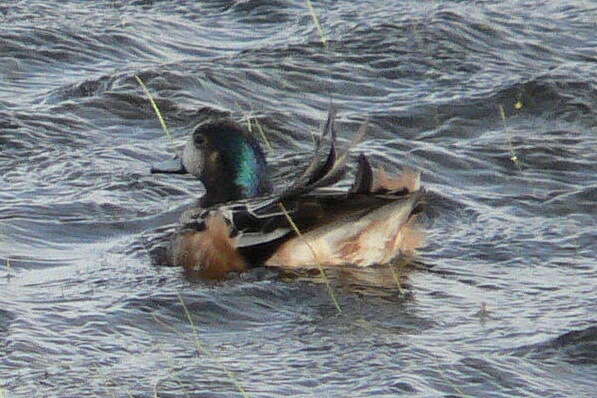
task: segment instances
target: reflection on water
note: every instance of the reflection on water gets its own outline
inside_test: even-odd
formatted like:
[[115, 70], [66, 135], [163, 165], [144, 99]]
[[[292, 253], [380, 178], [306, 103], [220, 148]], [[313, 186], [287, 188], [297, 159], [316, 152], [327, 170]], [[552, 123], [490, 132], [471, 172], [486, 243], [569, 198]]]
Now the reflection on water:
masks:
[[408, 275], [415, 270], [421, 269], [420, 264], [415, 263], [410, 260], [400, 260], [391, 264], [368, 267], [344, 266], [324, 268], [325, 278], [321, 273], [322, 270], [316, 269], [304, 270], [300, 271], [288, 270], [282, 271], [281, 277], [285, 280], [290, 282], [295, 281], [306, 281], [323, 284], [330, 283], [333, 289], [337, 289], [347, 294], [361, 294], [367, 296], [373, 296], [388, 297], [405, 295], [409, 293], [410, 287], [408, 283]]

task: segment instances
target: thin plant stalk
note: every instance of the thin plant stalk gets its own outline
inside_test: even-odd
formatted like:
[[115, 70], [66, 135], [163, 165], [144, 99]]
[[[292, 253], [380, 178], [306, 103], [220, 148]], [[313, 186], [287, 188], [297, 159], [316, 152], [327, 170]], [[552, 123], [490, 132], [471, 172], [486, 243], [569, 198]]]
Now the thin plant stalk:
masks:
[[306, 0], [307, 5], [311, 14], [311, 16], [318, 31], [322, 43], [327, 49], [327, 41], [318, 17], [312, 4], [310, 0]]
[[[507, 128], [506, 123], [506, 118], [504, 108], [500, 103], [499, 105], [499, 109], [502, 120], [504, 124], [504, 127], [506, 130], [507, 135], [510, 154], [510, 159], [515, 163], [519, 170], [520, 172], [521, 168], [520, 163], [518, 158], [515, 152], [512, 142], [511, 133], [509, 129]], [[517, 102], [516, 105], [517, 108], [522, 107], [522, 104], [519, 102]]]
[[320, 261], [318, 261], [316, 252], [313, 248], [307, 241], [290, 215], [287, 211], [283, 203], [279, 202], [279, 206], [295, 232], [303, 241], [311, 252], [318, 268], [326, 285], [329, 294], [339, 314], [343, 312], [342, 311], [329, 281]]
[[220, 367], [227, 375], [239, 391], [243, 396], [243, 397], [248, 398], [249, 396], [242, 386], [233, 373], [224, 366], [221, 361], [217, 358], [199, 341], [196, 327], [193, 321], [190, 313], [180, 293], [178, 293], [178, 298], [182, 305], [187, 318], [192, 328], [194, 337], [194, 343], [197, 350], [203, 353], [209, 357], [213, 361], [217, 363]]
[[[117, 385], [116, 381], [113, 379], [108, 375], [104, 374], [100, 368], [96, 366], [91, 368], [92, 369], [103, 377], [104, 381], [106, 385], [110, 384], [113, 386]], [[130, 391], [126, 390], [126, 394], [129, 398], [133, 398], [133, 396]], [[116, 398], [116, 395], [112, 388], [110, 391], [112, 396]], [[4, 398], [3, 397], [0, 393], [0, 398]]]
[[[224, 371], [235, 386], [241, 393], [243, 397], [248, 398], [249, 396], [240, 384], [232, 372], [227, 369], [204, 345], [202, 345], [197, 336], [197, 332], [196, 327], [186, 306], [180, 294], [177, 295], [182, 305], [188, 320], [193, 330], [194, 339], [194, 343], [197, 350], [205, 354], [217, 363], [219, 364], [220, 368]], [[163, 130], [172, 143], [173, 139], [159, 109], [147, 87], [139, 77], [135, 75], [136, 80], [141, 86], [148, 97], [151, 104], [159, 120]], [[158, 323], [165, 325], [162, 321]], [[158, 321], [156, 317], [153, 318]]]
[[257, 118], [254, 118], [255, 123], [258, 130], [260, 134], [267, 146], [270, 151], [272, 150], [272, 146], [268, 139], [267, 138], [265, 133], [262, 127]]
[[246, 118], [247, 127], [249, 131], [249, 132], [253, 133], [252, 124], [253, 120], [254, 122], [256, 127], [263, 141], [266, 145], [268, 150], [270, 151], [272, 150], [272, 146], [266, 135], [264, 130], [256, 117], [254, 117], [252, 111], [250, 112], [252, 113], [244, 114], [244, 118]]
[[[400, 280], [400, 276], [393, 263], [389, 264], [393, 278], [396, 283], [398, 290], [401, 295], [404, 295], [404, 290], [401, 284]], [[407, 263], [403, 260], [402, 260], [395, 266], [397, 267], [401, 267]]]
[[162, 128], [165, 133], [169, 139], [172, 144], [173, 142], [173, 138], [159, 109], [157, 105], [147, 87], [141, 79], [135, 74], [135, 78], [147, 96], [151, 104], [153, 109], [157, 116], [160, 122]]
[[[183, 340], [188, 338], [188, 337], [171, 325], [168, 324], [157, 317], [155, 313], [151, 314], [155, 322], [161, 325], [165, 328], [175, 333]], [[179, 385], [183, 385], [178, 375], [178, 371], [172, 371], [174, 372], [169, 372], [169, 376], [172, 376]], [[159, 398], [158, 385], [161, 380], [157, 380], [154, 385], [154, 398]], [[168, 356], [167, 358], [165, 353], [160, 348], [160, 351], [167, 359], [170, 366], [173, 370], [176, 366]]]

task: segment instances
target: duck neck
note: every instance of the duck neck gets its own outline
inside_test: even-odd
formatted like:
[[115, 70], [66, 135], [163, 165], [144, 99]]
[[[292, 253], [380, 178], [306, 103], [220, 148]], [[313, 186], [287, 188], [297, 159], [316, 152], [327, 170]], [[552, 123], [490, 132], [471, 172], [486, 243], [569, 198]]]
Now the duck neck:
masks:
[[207, 208], [220, 203], [224, 203], [244, 198], [243, 197], [242, 190], [230, 180], [230, 176], [226, 176], [221, 174], [219, 176], [213, 175], [208, 178], [202, 179], [206, 192], [204, 196], [200, 200], [200, 207]]

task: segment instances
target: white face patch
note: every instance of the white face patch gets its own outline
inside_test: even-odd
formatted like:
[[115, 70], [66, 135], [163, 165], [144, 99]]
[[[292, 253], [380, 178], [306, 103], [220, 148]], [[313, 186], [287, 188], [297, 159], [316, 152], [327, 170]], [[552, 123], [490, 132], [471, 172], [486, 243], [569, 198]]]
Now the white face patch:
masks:
[[188, 173], [192, 174], [196, 177], [200, 177], [203, 170], [205, 161], [203, 152], [195, 146], [192, 134], [188, 141], [183, 150], [182, 157], [182, 163]]

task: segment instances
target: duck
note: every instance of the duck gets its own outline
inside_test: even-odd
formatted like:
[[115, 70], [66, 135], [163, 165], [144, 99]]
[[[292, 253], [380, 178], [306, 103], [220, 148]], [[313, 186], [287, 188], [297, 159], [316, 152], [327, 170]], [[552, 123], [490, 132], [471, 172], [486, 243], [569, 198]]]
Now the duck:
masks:
[[336, 108], [331, 104], [321, 133], [316, 142], [313, 156], [304, 169], [288, 186], [274, 191], [266, 156], [257, 139], [243, 127], [226, 119], [199, 125], [188, 138], [179, 157], [151, 168], [151, 173], [190, 174], [203, 182], [205, 193], [196, 204], [182, 213], [178, 227], [171, 238], [168, 258], [172, 265], [181, 266], [188, 277], [204, 279], [225, 279], [230, 272], [243, 272], [258, 266], [272, 267], [290, 270], [345, 266], [364, 267], [387, 264], [399, 257], [411, 257], [424, 245], [425, 237], [419, 219], [425, 204], [425, 190], [421, 187], [420, 172], [407, 168], [397, 174], [390, 174], [382, 168], [373, 168], [367, 156], [361, 153], [356, 160], [356, 171], [350, 188], [342, 189], [332, 186], [345, 176], [350, 150], [366, 135], [368, 120], [363, 123], [344, 152], [340, 154], [337, 149], [337, 135], [335, 126]]

